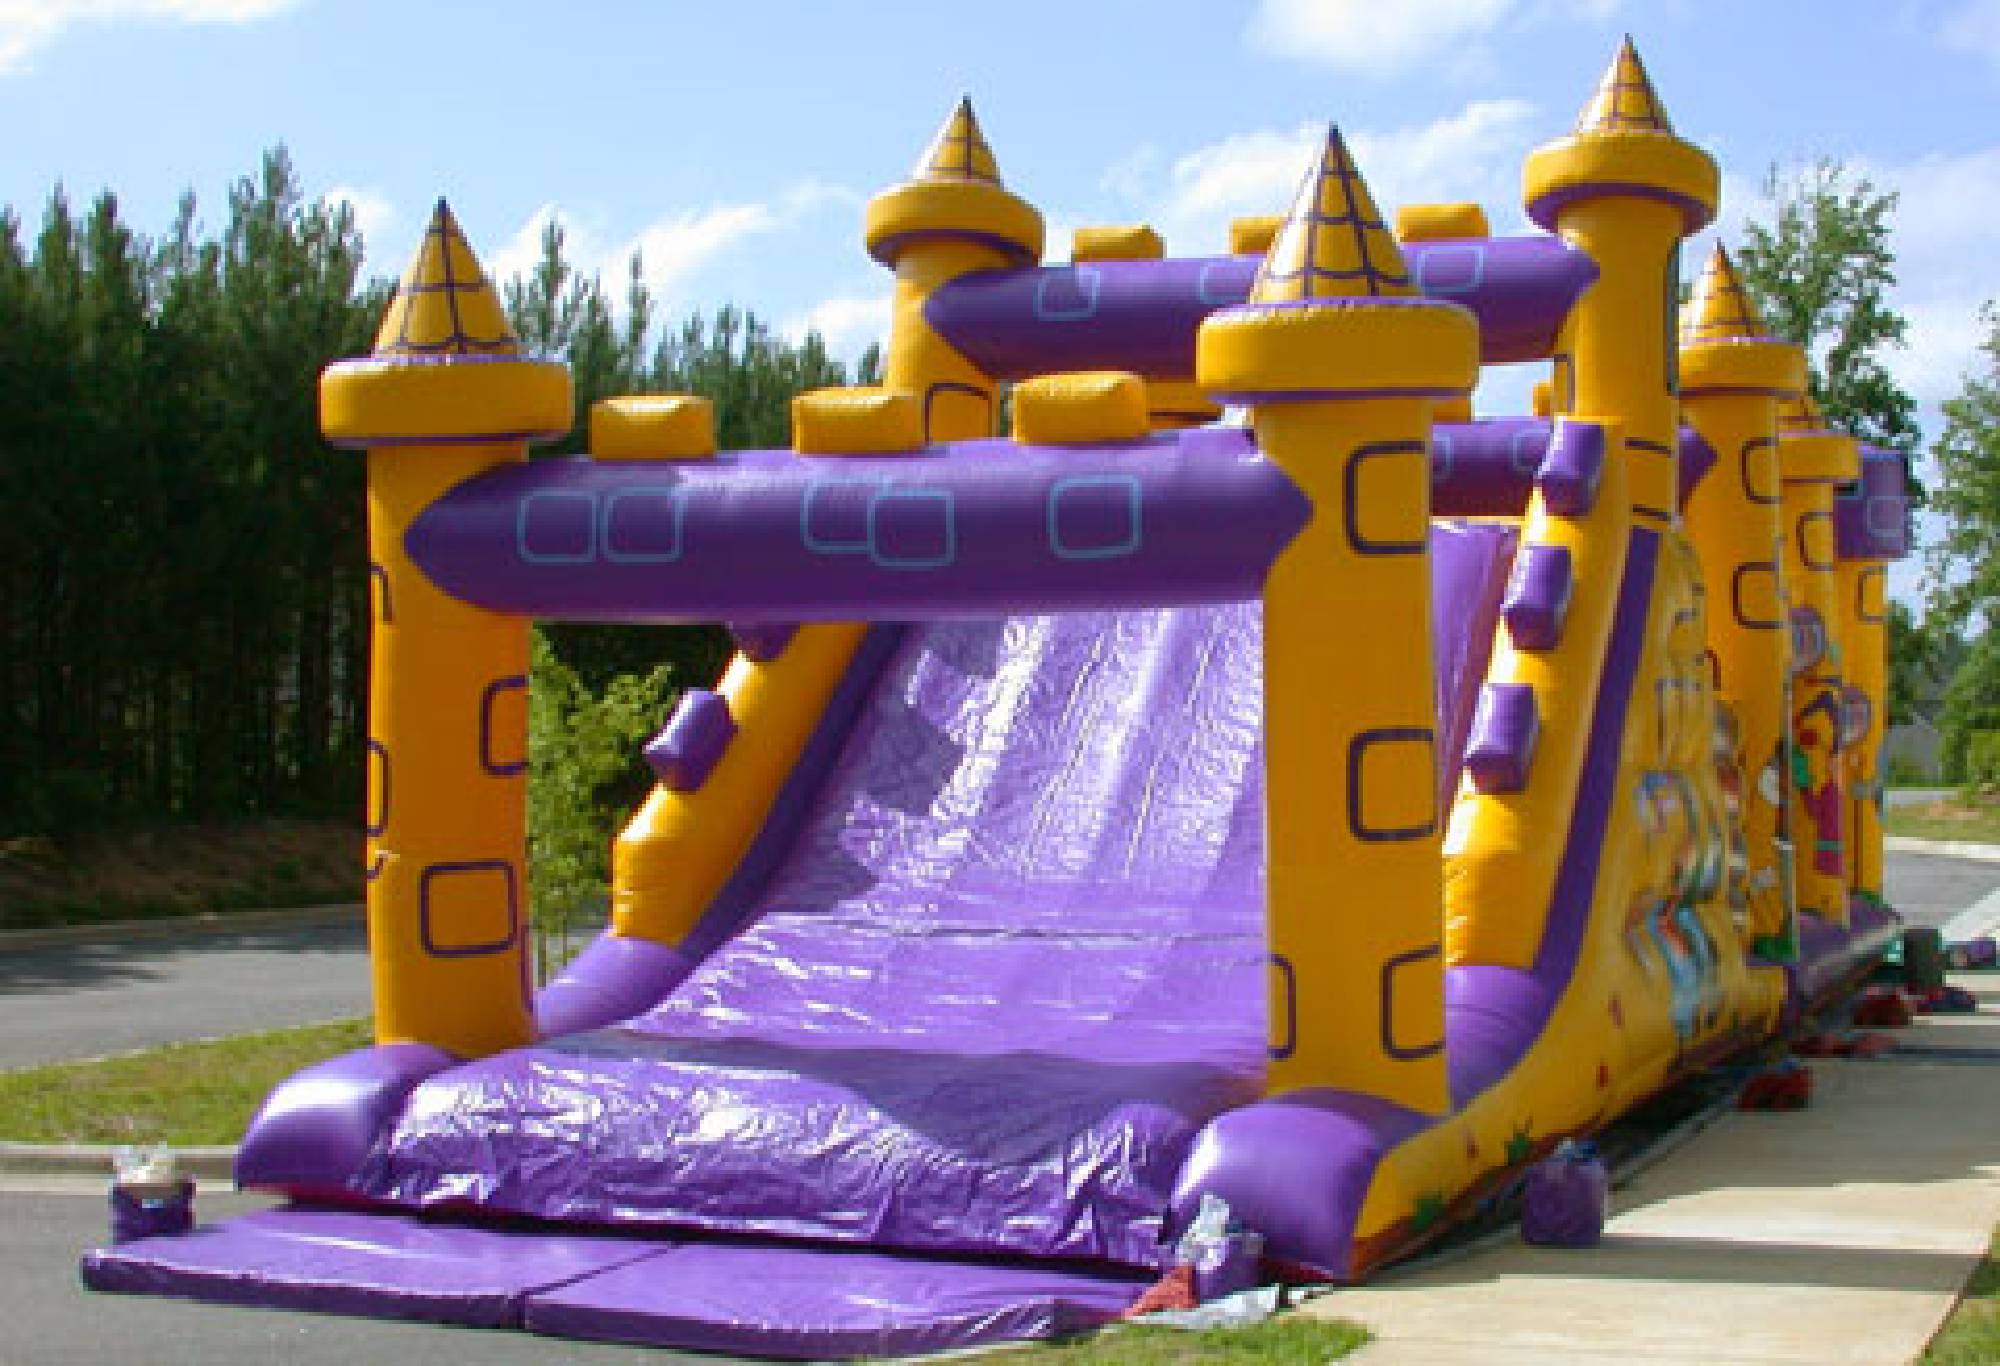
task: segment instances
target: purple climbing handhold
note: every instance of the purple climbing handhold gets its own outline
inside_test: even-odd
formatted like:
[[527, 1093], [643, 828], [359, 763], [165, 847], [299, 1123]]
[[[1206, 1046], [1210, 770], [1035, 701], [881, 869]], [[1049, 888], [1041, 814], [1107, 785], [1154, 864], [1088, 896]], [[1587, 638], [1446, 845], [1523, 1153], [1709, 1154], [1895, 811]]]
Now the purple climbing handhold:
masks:
[[684, 693], [674, 714], [658, 735], [644, 747], [644, 757], [663, 785], [672, 791], [687, 792], [699, 789], [736, 734], [736, 725], [725, 697], [704, 689], [691, 689]]
[[1523, 547], [1511, 573], [1501, 611], [1512, 641], [1517, 649], [1541, 651], [1551, 649], [1558, 643], [1574, 587], [1573, 559], [1569, 547], [1555, 544], [1531, 544]]
[[1520, 791], [1525, 787], [1540, 727], [1537, 702], [1531, 685], [1518, 683], [1488, 683], [1483, 689], [1473, 722], [1472, 737], [1466, 753], [1465, 768], [1476, 790], [1487, 795]]
[[1580, 517], [1588, 514], [1594, 504], [1606, 456], [1606, 436], [1602, 426], [1588, 422], [1564, 421], [1558, 424], [1536, 477], [1536, 484], [1551, 511], [1563, 517]]

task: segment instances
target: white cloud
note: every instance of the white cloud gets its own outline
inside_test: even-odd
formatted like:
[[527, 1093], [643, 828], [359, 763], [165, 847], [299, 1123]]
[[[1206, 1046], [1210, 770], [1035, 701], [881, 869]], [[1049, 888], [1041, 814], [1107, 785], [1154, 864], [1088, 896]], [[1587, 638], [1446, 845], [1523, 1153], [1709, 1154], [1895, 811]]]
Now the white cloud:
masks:
[[1250, 47], [1267, 55], [1329, 67], [1350, 74], [1382, 77], [1399, 76], [1424, 63], [1476, 70], [1489, 62], [1480, 40], [1512, 20], [1523, 27], [1577, 19], [1600, 22], [1616, 11], [1621, 0], [1260, 0], [1245, 33]]
[[21, 70], [33, 53], [51, 43], [63, 30], [77, 24], [146, 21], [198, 24], [239, 24], [265, 20], [293, 7], [298, 0], [0, 0], [0, 75]]
[[[1326, 133], [1326, 124], [1313, 122], [1286, 129], [1263, 129], [1234, 134], [1168, 161], [1149, 148], [1112, 166], [1100, 183], [1128, 211], [1151, 222], [1164, 233], [1170, 253], [1186, 255], [1221, 249], [1231, 218], [1285, 212]], [[1347, 128], [1342, 131], [1379, 204], [1389, 214], [1401, 203], [1464, 199], [1485, 202], [1499, 230], [1518, 218], [1517, 168], [1530, 143], [1534, 107], [1519, 99], [1473, 100], [1458, 111], [1426, 123], [1385, 130]]]
[[1944, 23], [1939, 32], [1940, 39], [1948, 49], [1963, 52], [1985, 60], [2000, 70], [2000, 0], [1967, 0]]
[[643, 277], [656, 294], [670, 297], [682, 282], [697, 274], [704, 265], [746, 239], [773, 231], [780, 224], [779, 214], [765, 203], [724, 204], [703, 210], [678, 213], [651, 223], [615, 253], [615, 262], [621, 266], [636, 250], [642, 257]]
[[370, 188], [341, 185], [329, 189], [321, 198], [330, 206], [347, 206], [354, 224], [366, 243], [393, 226], [399, 217], [395, 206], [384, 193]]
[[831, 355], [845, 359], [856, 359], [870, 344], [886, 342], [891, 318], [891, 295], [886, 292], [836, 296], [822, 300], [804, 313], [787, 321], [780, 330], [796, 343], [810, 331], [818, 331]]

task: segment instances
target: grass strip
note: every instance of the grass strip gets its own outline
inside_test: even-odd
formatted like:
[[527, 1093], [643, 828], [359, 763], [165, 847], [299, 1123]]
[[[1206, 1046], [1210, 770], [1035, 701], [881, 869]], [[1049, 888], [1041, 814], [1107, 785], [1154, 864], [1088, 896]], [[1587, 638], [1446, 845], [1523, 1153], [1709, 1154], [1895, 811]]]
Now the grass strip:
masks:
[[1888, 834], [1924, 839], [2000, 845], [2000, 799], [1960, 796], [1917, 805], [1888, 807], [1883, 814], [1883, 826]]
[[995, 1353], [986, 1359], [1000, 1363], [1045, 1362], [1049, 1366], [1314, 1366], [1347, 1355], [1371, 1340], [1367, 1329], [1347, 1321], [1290, 1312], [1249, 1325], [1196, 1332], [1138, 1325], [1111, 1328], [1092, 1336]]
[[1968, 1281], [1958, 1306], [1921, 1360], [1922, 1366], [1987, 1366], [2000, 1361], [2000, 1233], [1996, 1235], [1987, 1255]]
[[0, 1139], [39, 1143], [164, 1143], [176, 1146], [232, 1144], [239, 1140], [250, 1118], [276, 1083], [305, 1066], [371, 1042], [371, 1023], [359, 1019], [176, 1045], [95, 1061], [47, 1065], [0, 1073]]

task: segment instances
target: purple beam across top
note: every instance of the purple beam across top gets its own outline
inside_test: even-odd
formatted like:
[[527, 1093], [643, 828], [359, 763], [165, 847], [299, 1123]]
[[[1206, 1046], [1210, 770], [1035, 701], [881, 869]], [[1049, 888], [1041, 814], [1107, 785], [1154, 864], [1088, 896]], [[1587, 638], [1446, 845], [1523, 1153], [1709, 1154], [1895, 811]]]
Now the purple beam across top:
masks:
[[1241, 430], [1210, 428], [1115, 444], [1055, 448], [976, 440], [888, 457], [799, 457], [787, 452], [741, 452], [696, 462], [545, 460], [486, 473], [448, 492], [421, 515], [406, 536], [407, 551], [441, 589], [480, 607], [542, 618], [634, 622], [896, 620], [1240, 600], [1256, 597], [1271, 561], [1309, 519], [1307, 499]]
[[[1554, 422], [1545, 418], [1513, 417], [1436, 425], [1433, 430], [1432, 475], [1433, 513], [1450, 516], [1521, 516], [1554, 431]], [[1681, 495], [1684, 502], [1693, 480], [1713, 462], [1713, 452], [1692, 428], [1682, 427], [1679, 438]]]
[[1905, 558], [1910, 551], [1908, 475], [1904, 459], [1899, 453], [1870, 445], [1861, 446], [1861, 478], [1838, 489], [1834, 509], [1837, 551], [1840, 560], [1883, 561]]
[[[1250, 255], [1144, 261], [1111, 261], [974, 273], [941, 286], [924, 307], [930, 325], [984, 372], [999, 380], [1018, 380], [1061, 370], [1126, 369], [1157, 378], [1184, 379], [1193, 375], [1196, 328], [1211, 311], [1244, 301], [1261, 258]], [[1558, 331], [1578, 296], [1598, 275], [1590, 257], [1553, 236], [1531, 236], [1410, 242], [1402, 246], [1416, 284], [1426, 296], [1463, 305], [1479, 320], [1484, 363], [1544, 359], [1552, 353]]]

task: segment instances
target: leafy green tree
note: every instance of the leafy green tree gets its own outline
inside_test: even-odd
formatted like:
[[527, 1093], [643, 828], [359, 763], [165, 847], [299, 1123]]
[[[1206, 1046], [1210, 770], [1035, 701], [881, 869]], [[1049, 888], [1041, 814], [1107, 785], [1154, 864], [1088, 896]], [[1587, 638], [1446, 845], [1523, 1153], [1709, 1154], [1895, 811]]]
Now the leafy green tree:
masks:
[[1978, 370], [1966, 378], [1959, 394], [1943, 403], [1944, 427], [1932, 451], [1938, 473], [1930, 504], [1943, 531], [1928, 553], [1931, 609], [1944, 629], [1972, 643], [1947, 687], [1941, 727], [1947, 773], [1963, 777], [1968, 744], [1975, 733], [2000, 729], [2000, 314], [1989, 304], [1984, 316], [1990, 332], [1981, 348]]
[[1900, 726], [1927, 714], [1933, 709], [1945, 679], [1949, 677], [1946, 654], [1930, 622], [1920, 620], [1905, 603], [1892, 599], [1887, 604], [1888, 668], [1886, 706], [1887, 724]]
[[1770, 222], [1749, 221], [1735, 255], [1743, 282], [1775, 334], [1807, 348], [1812, 393], [1830, 420], [1865, 440], [1909, 455], [1920, 442], [1914, 399], [1891, 377], [1882, 357], [1905, 344], [1907, 322], [1887, 301], [1896, 280], [1891, 224], [1898, 197], [1832, 159], [1821, 159], [1788, 178], [1772, 167], [1763, 186], [1774, 207]]

